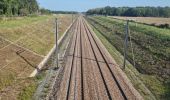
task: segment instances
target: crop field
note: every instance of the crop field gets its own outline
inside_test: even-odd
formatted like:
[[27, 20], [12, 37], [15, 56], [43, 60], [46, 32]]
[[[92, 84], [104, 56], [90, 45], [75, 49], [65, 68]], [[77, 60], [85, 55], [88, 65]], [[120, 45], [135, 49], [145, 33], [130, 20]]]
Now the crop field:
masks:
[[[141, 94], [144, 98], [148, 100], [156, 98], [157, 99], [163, 99], [167, 100], [169, 99], [170, 83], [170, 60], [169, 62], [170, 56], [170, 30], [168, 29], [163, 29], [147, 25], [141, 24], [136, 25], [136, 23], [130, 22], [129, 26], [130, 30], [130, 34], [128, 51], [127, 58], [129, 62], [125, 71], [125, 72], [132, 82], [136, 88]], [[97, 16], [92, 16], [94, 17], [89, 16], [87, 19], [92, 26], [98, 36], [111, 54], [119, 65], [122, 65], [123, 58], [120, 56], [123, 55], [124, 50], [123, 48], [124, 44], [124, 41], [125, 21], [121, 20], [119, 20], [107, 17]]]
[[38, 64], [40, 63], [42, 59], [46, 56], [52, 47], [53, 47], [55, 38], [54, 37], [54, 29], [55, 27], [54, 18], [58, 18], [60, 22], [59, 31], [59, 36], [61, 36], [69, 25], [71, 24], [72, 19], [71, 15], [65, 15], [59, 14], [61, 15], [54, 15], [31, 17], [27, 17], [9, 20], [1, 20], [0, 23], [0, 77], [0, 99], [10, 100], [23, 99], [29, 98], [35, 90], [37, 84], [37, 80], [34, 78], [28, 78], [32, 71], [36, 69]]
[[149, 24], [153, 24], [157, 25], [164, 24], [169, 24], [170, 26], [170, 18], [166, 18], [152, 17], [123, 17], [113, 16], [113, 18], [125, 20], [129, 19], [134, 21], [137, 22]]

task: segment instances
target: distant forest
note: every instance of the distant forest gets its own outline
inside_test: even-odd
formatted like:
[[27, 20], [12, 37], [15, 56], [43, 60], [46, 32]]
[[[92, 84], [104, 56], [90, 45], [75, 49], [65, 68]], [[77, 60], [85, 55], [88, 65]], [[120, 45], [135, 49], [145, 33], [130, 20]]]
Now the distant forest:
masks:
[[170, 17], [170, 7], [112, 7], [106, 6], [108, 7], [101, 8], [97, 8], [88, 10], [86, 13], [87, 15], [91, 15], [95, 14], [100, 15], [104, 15], [108, 16], [106, 15], [115, 16], [125, 16], [140, 17]]
[[20, 16], [18, 15], [23, 16], [31, 14], [37, 13], [39, 9], [39, 6], [36, 0], [0, 0], [0, 15], [12, 16], [13, 15]]
[[77, 12], [63, 11], [53, 11], [43, 8], [39, 8], [38, 2], [35, 0], [0, 0], [0, 15], [11, 16], [26, 16], [36, 14], [49, 14], [53, 13], [57, 14], [61, 13], [62, 14], [68, 14], [75, 13]]
[[79, 12], [71, 11], [51, 11], [52, 13], [57, 14], [77, 14]]

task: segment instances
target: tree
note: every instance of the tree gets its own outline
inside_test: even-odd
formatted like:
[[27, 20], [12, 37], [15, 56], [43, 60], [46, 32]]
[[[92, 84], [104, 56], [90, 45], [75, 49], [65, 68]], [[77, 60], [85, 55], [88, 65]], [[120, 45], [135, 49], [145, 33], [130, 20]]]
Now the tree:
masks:
[[138, 17], [136, 16], [145, 17], [170, 17], [170, 7], [121, 7], [115, 8], [117, 7], [112, 7], [106, 6], [108, 7], [101, 8], [91, 9], [86, 12], [86, 14], [92, 15], [93, 14], [105, 15], [120, 16], [131, 16]]
[[4, 11], [3, 12], [4, 8], [4, 0], [1, 0], [0, 3], [0, 15], [2, 15]]
[[36, 0], [1, 0], [0, 3], [0, 15], [4, 14], [8, 16], [17, 15], [23, 15], [34, 14], [38, 12], [39, 8], [38, 4]]

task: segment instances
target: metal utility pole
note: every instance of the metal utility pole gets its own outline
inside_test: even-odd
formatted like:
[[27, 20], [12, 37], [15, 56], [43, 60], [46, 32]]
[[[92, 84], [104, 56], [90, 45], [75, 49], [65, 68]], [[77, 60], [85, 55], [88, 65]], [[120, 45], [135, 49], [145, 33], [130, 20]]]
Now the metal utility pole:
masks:
[[72, 12], [72, 22], [72, 24], [74, 19], [73, 18], [74, 17]]
[[125, 31], [125, 35], [124, 48], [124, 59], [123, 68], [125, 71], [126, 61], [127, 53], [128, 43], [128, 39], [129, 35], [128, 37], [129, 33], [129, 21], [128, 19], [126, 24]]
[[59, 57], [58, 52], [59, 54], [58, 47], [58, 27], [59, 23], [58, 25], [58, 19], [56, 17], [55, 22], [55, 36], [56, 42], [55, 40], [56, 46], [56, 55], [57, 55], [56, 59], [56, 63], [57, 67], [54, 68], [57, 68], [59, 67]]

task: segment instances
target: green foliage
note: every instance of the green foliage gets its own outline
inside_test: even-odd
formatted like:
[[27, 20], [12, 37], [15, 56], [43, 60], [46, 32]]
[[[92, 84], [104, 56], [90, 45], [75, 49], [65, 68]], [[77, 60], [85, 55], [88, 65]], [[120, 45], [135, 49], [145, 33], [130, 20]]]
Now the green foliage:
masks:
[[79, 12], [71, 11], [52, 11], [52, 13], [57, 14], [77, 14]]
[[18, 15], [16, 16], [20, 15], [24, 16], [27, 15], [37, 13], [39, 8], [38, 4], [36, 0], [1, 0], [0, 3], [0, 15], [5, 15], [7, 16]]
[[41, 14], [51, 14], [51, 11], [47, 9], [43, 8], [40, 9]]
[[89, 15], [97, 14], [98, 15], [104, 15], [119, 16], [131, 16], [135, 17], [139, 16], [144, 17], [150, 17], [148, 16], [153, 17], [170, 17], [170, 7], [117, 7], [119, 8], [112, 7], [106, 6], [108, 7], [101, 8], [91, 9], [86, 12]]
[[71, 11], [53, 11], [43, 8], [40, 9], [41, 14], [77, 14], [79, 12]]
[[37, 84], [35, 83], [34, 83], [30, 84], [30, 85], [25, 87], [20, 93], [18, 99], [21, 100], [30, 100], [32, 97], [37, 87]]

